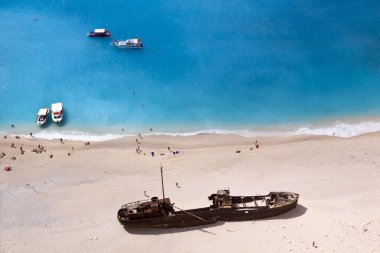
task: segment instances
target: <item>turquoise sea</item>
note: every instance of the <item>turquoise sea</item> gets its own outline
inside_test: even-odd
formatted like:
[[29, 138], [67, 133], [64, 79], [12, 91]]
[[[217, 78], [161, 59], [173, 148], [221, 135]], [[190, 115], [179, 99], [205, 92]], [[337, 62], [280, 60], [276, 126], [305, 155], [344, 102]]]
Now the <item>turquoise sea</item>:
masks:
[[[136, 1], [66, 0], [54, 1], [0, 0], [0, 133], [34, 134], [40, 137], [95, 138], [111, 138], [126, 134], [154, 132], [172, 134], [211, 133], [240, 133], [247, 136], [264, 133], [325, 134], [345, 137], [380, 129], [380, 18], [378, 1], [293, 1], [289, 0], [269, 1], [176, 1], [142, 0]], [[51, 122], [43, 128], [36, 127], [35, 120], [39, 107], [48, 107], [55, 102], [63, 102], [66, 120], [59, 127]], [[141, 50], [124, 50], [115, 48], [110, 44], [114, 39], [141, 38], [145, 47]], [[108, 28], [113, 34], [110, 38], [87, 38], [86, 33], [95, 28]]]

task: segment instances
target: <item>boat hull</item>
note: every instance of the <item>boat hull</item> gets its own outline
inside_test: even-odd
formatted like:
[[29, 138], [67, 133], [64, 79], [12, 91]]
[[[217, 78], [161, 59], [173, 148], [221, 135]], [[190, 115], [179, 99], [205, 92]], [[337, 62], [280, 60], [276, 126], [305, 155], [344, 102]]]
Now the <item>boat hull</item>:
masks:
[[37, 121], [37, 125], [41, 126], [45, 124], [46, 123], [46, 119], [42, 121]]
[[[231, 202], [224, 202], [229, 205], [215, 205], [219, 202], [220, 198], [214, 198], [215, 194], [209, 197], [210, 200], [214, 200], [214, 204], [209, 207], [200, 208], [173, 212], [169, 215], [162, 215], [158, 212], [144, 212], [134, 213], [133, 208], [128, 209], [128, 204], [122, 206], [118, 213], [118, 219], [120, 223], [126, 227], [164, 228], [178, 228], [211, 224], [220, 221], [245, 221], [263, 219], [277, 216], [296, 208], [298, 201], [299, 195], [294, 193], [277, 192], [261, 196], [227, 196]], [[252, 202], [256, 205], [249, 206]], [[260, 205], [263, 201], [266, 205]], [[139, 205], [140, 209], [143, 209], [143, 206]], [[160, 203], [164, 203], [162, 199]]]
[[60, 118], [56, 118], [52, 117], [52, 121], [56, 123], [60, 123], [63, 119], [63, 113]]
[[219, 216], [218, 220], [223, 221], [242, 221], [262, 219], [273, 217], [280, 215], [293, 209], [297, 206], [298, 199], [294, 200], [296, 201], [281, 206], [275, 207], [270, 207], [266, 206], [256, 207], [232, 208], [219, 208], [218, 215]]
[[89, 32], [87, 35], [89, 37], [100, 37], [102, 38], [111, 36], [111, 32], [107, 31], [108, 32], [102, 33]]
[[140, 41], [136, 42], [131, 41], [131, 39], [129, 39], [125, 41], [114, 40], [112, 43], [116, 48], [127, 49], [142, 49], [144, 47], [143, 43], [139, 42]]
[[[132, 220], [124, 219], [123, 216], [124, 209], [119, 209], [118, 218], [119, 222], [126, 227], [164, 228], [178, 228], [196, 226], [211, 224], [220, 221], [245, 221], [263, 219], [277, 216], [293, 209], [297, 206], [297, 199], [293, 202], [282, 206], [274, 207], [268, 207], [264, 206], [262, 207], [240, 208], [219, 208], [215, 209], [209, 208], [204, 208], [189, 210], [185, 212], [176, 212], [173, 216], [158, 217], [146, 218], [138, 220]], [[186, 212], [188, 212], [204, 219], [204, 221], [191, 215]]]
[[47, 121], [48, 115], [50, 111], [48, 108], [41, 108], [38, 113], [37, 116], [37, 117], [36, 121], [37, 125], [41, 126], [45, 124]]
[[126, 227], [157, 228], [181, 228], [185, 227], [198, 226], [212, 224], [218, 221], [217, 217], [217, 213], [209, 208], [201, 208], [197, 209], [176, 212], [175, 214], [167, 216], [146, 218], [140, 219], [136, 219], [130, 220], [125, 218], [124, 212], [127, 210], [121, 208], [118, 213], [118, 219], [120, 223]]
[[118, 45], [114, 45], [115, 47], [125, 49], [142, 49], [143, 47], [142, 43], [141, 45], [137, 46], [128, 46]]

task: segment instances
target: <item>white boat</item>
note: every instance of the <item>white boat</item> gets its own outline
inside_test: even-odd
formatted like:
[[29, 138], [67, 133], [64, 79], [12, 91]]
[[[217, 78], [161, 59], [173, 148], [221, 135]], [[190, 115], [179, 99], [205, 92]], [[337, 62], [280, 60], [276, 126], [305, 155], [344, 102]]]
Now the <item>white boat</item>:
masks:
[[111, 36], [111, 32], [103, 28], [104, 29], [94, 29], [94, 30], [89, 32], [87, 35], [89, 37], [106, 37]]
[[50, 110], [48, 109], [50, 108], [43, 108], [39, 109], [37, 116], [37, 120], [36, 121], [38, 125], [42, 125], [46, 123], [47, 118], [47, 114], [48, 115]]
[[116, 40], [112, 42], [113, 45], [120, 48], [136, 48], [138, 49], [143, 48], [143, 44], [142, 44], [140, 39], [139, 38], [135, 38], [133, 39], [128, 39], [124, 41], [122, 41]]
[[52, 120], [57, 123], [61, 122], [63, 118], [63, 108], [62, 103], [54, 103], [53, 105], [52, 103], [51, 110]]

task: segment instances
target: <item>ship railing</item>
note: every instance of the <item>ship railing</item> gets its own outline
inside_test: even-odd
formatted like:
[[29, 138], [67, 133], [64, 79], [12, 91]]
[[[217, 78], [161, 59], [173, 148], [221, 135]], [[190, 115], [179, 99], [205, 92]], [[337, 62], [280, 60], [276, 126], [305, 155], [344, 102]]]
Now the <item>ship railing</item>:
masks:
[[148, 199], [145, 199], [147, 200], [139, 200], [125, 204], [126, 207], [135, 206], [137, 206], [141, 204], [142, 203], [150, 202], [152, 200]]

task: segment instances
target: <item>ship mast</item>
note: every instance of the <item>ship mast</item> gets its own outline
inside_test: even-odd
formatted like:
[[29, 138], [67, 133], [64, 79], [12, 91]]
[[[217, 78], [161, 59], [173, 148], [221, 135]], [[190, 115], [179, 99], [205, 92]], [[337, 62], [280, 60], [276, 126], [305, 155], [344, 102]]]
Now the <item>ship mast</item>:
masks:
[[164, 187], [163, 176], [163, 169], [161, 164], [161, 177], [162, 189], [163, 199], [165, 199]]

